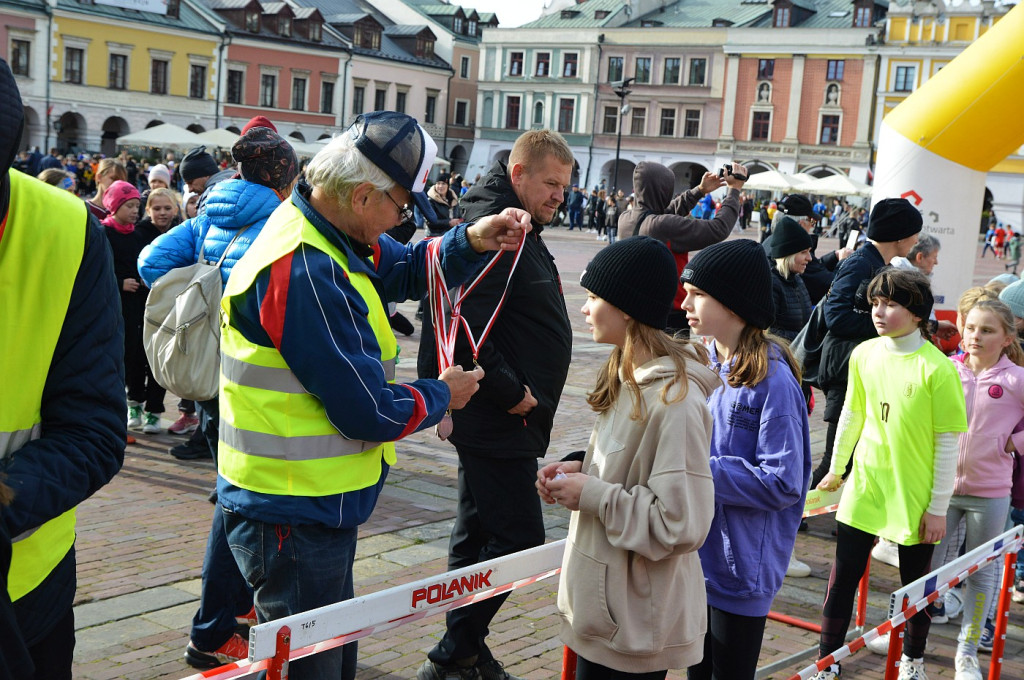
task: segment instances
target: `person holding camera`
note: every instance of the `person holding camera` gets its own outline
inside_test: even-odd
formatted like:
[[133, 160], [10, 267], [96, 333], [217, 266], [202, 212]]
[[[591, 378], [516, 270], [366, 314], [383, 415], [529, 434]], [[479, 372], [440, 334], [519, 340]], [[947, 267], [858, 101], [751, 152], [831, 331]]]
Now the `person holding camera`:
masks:
[[[680, 277], [688, 261], [689, 251], [702, 249], [726, 239], [737, 222], [740, 210], [740, 192], [747, 178], [745, 168], [736, 162], [724, 167], [716, 174], [709, 171], [703, 175], [699, 184], [687, 191], [674, 196], [675, 174], [664, 165], [643, 161], [636, 166], [633, 176], [633, 186], [637, 207], [623, 213], [618, 219], [619, 237], [625, 239], [637, 234], [650, 236], [667, 245], [675, 258]], [[730, 187], [713, 219], [703, 220], [690, 217], [690, 212], [702, 198], [723, 186]], [[679, 284], [665, 330], [670, 333], [688, 330], [685, 314], [680, 308], [686, 293]]]

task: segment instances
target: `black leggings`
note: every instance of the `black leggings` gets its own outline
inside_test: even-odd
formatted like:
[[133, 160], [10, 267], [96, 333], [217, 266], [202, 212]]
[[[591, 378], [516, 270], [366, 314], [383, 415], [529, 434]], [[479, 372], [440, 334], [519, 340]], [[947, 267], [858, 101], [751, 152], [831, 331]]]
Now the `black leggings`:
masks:
[[[852, 614], [854, 598], [875, 541], [876, 536], [839, 522], [837, 526], [836, 557], [831, 573], [823, 607], [822, 630], [819, 645], [819, 658], [825, 657], [844, 645]], [[934, 544], [919, 544], [910, 546], [898, 545], [901, 584], [906, 585], [929, 573]], [[905, 629], [904, 654], [911, 658], [923, 657], [931, 620], [926, 610], [922, 610], [909, 620]]]
[[766, 622], [766, 616], [752, 617], [731, 613], [709, 606], [708, 611], [708, 630], [705, 636], [704, 649], [704, 658], [699, 664], [689, 667], [687, 674], [688, 680], [753, 680], [757, 668]]
[[655, 671], [644, 673], [632, 673], [615, 670], [587, 660], [578, 655], [577, 660], [576, 680], [664, 680], [667, 675], [667, 670]]

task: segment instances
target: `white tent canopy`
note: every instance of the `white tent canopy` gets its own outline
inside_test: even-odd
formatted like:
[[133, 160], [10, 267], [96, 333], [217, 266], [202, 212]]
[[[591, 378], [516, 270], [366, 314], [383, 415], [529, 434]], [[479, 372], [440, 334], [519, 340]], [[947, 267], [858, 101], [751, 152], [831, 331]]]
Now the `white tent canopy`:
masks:
[[774, 170], [770, 170], [755, 174], [750, 176], [743, 188], [748, 189], [771, 191], [787, 191], [795, 187], [798, 182], [788, 175], [784, 173]]
[[227, 129], [216, 129], [197, 134], [198, 136], [205, 140], [206, 144], [230, 150], [239, 138], [239, 135]]
[[189, 148], [209, 144], [203, 137], [184, 128], [171, 124], [162, 124], [149, 128], [117, 138], [117, 144], [123, 146], [143, 146], [165, 148], [171, 147], [178, 148]]
[[812, 194], [817, 194], [839, 196], [871, 196], [872, 187], [843, 175], [831, 175], [826, 177], [816, 179], [812, 181], [799, 184], [796, 188], [800, 191]]

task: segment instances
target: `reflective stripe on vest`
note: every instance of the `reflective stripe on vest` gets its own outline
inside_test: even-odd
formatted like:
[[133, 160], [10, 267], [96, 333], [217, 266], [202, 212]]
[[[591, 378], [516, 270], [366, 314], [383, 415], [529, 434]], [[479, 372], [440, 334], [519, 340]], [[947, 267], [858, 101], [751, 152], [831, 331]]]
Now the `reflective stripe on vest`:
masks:
[[381, 367], [389, 382], [394, 382], [397, 343], [378, 293], [368, 275], [350, 271], [346, 256], [306, 221], [300, 210], [288, 199], [273, 213], [243, 258], [236, 263], [222, 299], [220, 435], [217, 472], [235, 486], [260, 493], [316, 497], [343, 493], [375, 485], [382, 472], [382, 461], [395, 464], [394, 444], [353, 440], [343, 437], [329, 420], [319, 399], [307, 392], [276, 349], [251, 343], [231, 325], [231, 299], [249, 289], [261, 271], [283, 256], [305, 244], [329, 255], [346, 273], [348, 281], [358, 292], [369, 310], [369, 320], [379, 347]]
[[[16, 393], [9, 391], [0, 399], [0, 458], [6, 458], [40, 436], [42, 394], [84, 252], [87, 217], [85, 204], [70, 193], [56, 189], [14, 170], [10, 170], [10, 207], [0, 240], [0, 372], [6, 385], [17, 385]], [[63, 559], [75, 542], [75, 510], [71, 509], [38, 527], [32, 528], [13, 538], [11, 566], [8, 577], [8, 593], [16, 601], [36, 588]]]

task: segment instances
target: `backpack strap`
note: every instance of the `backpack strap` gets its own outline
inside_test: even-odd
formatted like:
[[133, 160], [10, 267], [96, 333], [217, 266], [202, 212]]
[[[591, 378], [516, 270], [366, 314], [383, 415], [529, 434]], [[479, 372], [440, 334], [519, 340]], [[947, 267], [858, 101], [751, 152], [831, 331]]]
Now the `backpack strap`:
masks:
[[[228, 243], [219, 259], [213, 266], [220, 268], [235, 240], [239, 238], [252, 224], [245, 226], [238, 230], [238, 231]], [[199, 261], [205, 261], [205, 239], [201, 248]]]

